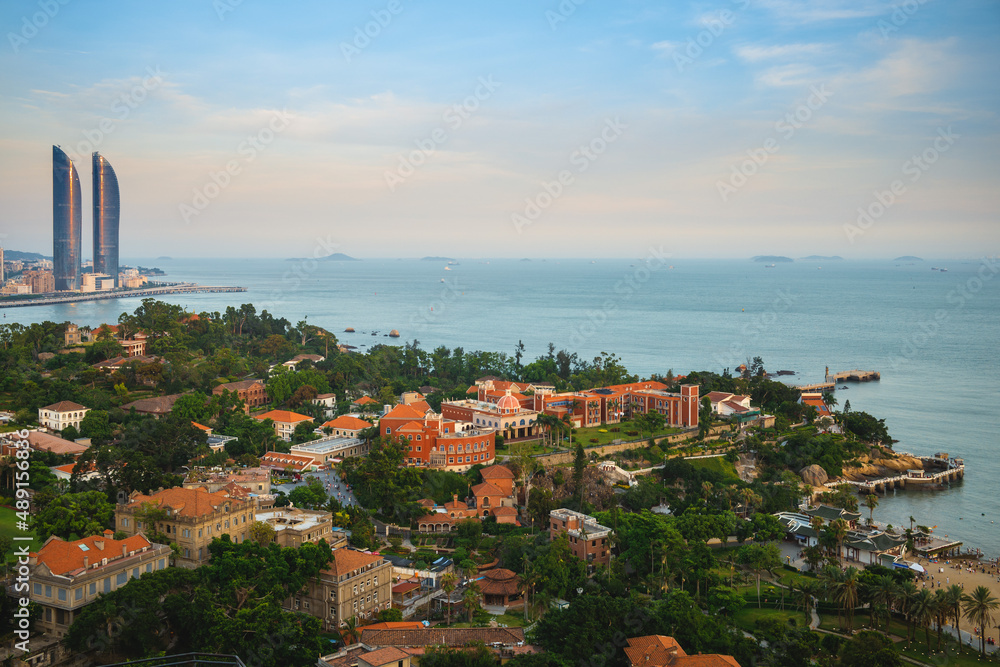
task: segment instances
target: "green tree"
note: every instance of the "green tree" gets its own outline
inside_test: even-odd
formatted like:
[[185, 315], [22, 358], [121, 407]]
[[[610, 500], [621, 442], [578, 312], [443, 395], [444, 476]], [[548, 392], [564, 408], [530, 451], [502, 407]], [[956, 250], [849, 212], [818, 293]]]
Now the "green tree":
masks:
[[448, 572], [442, 577], [441, 586], [447, 596], [447, 625], [451, 625], [451, 611], [452, 607], [451, 602], [451, 595], [457, 586], [458, 578], [454, 572]]
[[256, 521], [249, 527], [249, 538], [261, 546], [265, 546], [275, 540], [276, 536], [276, 530], [269, 524], [262, 521]]
[[711, 400], [706, 396], [701, 399], [701, 406], [699, 410], [698, 439], [703, 440], [709, 434], [712, 424], [713, 416]]
[[899, 650], [889, 637], [879, 632], [866, 630], [860, 632], [842, 645], [839, 666], [844, 667], [901, 667], [905, 664], [899, 654]]
[[763, 571], [770, 571], [780, 566], [782, 562], [780, 549], [776, 543], [767, 543], [763, 544], [745, 544], [737, 549], [736, 556], [737, 562], [748, 567], [756, 574], [758, 606], [760, 608], [760, 576]]
[[878, 498], [874, 493], [868, 493], [865, 498], [865, 505], [869, 510], [870, 514], [869, 521], [869, 525], [872, 525], [874, 523], [873, 518], [873, 514], [874, 510], [878, 507], [879, 503]]
[[971, 593], [963, 595], [962, 606], [965, 617], [972, 623], [980, 628], [980, 654], [985, 656], [985, 646], [986, 628], [994, 627], [994, 616], [1000, 604], [1000, 600], [993, 596], [988, 587], [978, 586]]
[[586, 457], [582, 443], [578, 442], [576, 446], [576, 450], [574, 458], [574, 468], [573, 477], [576, 505], [578, 509], [583, 510], [584, 492], [584, 474], [587, 462]]
[[107, 499], [104, 493], [97, 491], [90, 491], [79, 493], [67, 494], [55, 498], [43, 509], [37, 512], [31, 519], [31, 523], [39, 539], [44, 542], [50, 536], [54, 535], [66, 540], [74, 540], [93, 535], [101, 534], [106, 529], [111, 529], [114, 515], [114, 507]]

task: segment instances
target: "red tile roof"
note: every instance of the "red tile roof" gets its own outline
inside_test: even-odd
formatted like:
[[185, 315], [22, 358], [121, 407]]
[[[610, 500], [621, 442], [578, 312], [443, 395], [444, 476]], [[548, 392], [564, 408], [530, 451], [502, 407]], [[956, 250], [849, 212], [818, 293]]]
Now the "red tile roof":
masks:
[[40, 409], [58, 412], [69, 412], [73, 411], [88, 410], [85, 406], [69, 401], [62, 401], [46, 406]]
[[195, 427], [202, 430], [207, 432], [211, 432], [212, 430], [211, 428], [203, 425], [199, 423], [195, 422], [192, 421], [191, 424]]
[[70, 542], [55, 536], [50, 537], [37, 553], [38, 562], [46, 565], [54, 575], [64, 575], [84, 568], [84, 558], [88, 558], [89, 566], [97, 564], [105, 558], [109, 560], [122, 557], [122, 549], [125, 548], [126, 552], [134, 552], [150, 547], [152, 543], [141, 534], [129, 537], [123, 540], [115, 540], [111, 538], [111, 531], [107, 531], [104, 535], [93, 536]]
[[290, 466], [297, 471], [301, 472], [309, 468], [314, 464], [314, 460], [311, 456], [277, 452], [267, 452], [260, 460], [262, 466], [273, 468], [279, 468], [283, 469]]
[[401, 419], [420, 420], [424, 418], [425, 414], [408, 405], [397, 405], [390, 410], [387, 414], [383, 416], [383, 419]]
[[501, 479], [514, 479], [514, 474], [510, 469], [502, 465], [494, 465], [480, 469], [481, 476], [484, 480]]
[[409, 657], [409, 654], [395, 647], [391, 646], [363, 654], [359, 656], [359, 663], [363, 662], [374, 667], [381, 667], [385, 665], [398, 663]]
[[270, 419], [277, 423], [299, 423], [305, 421], [312, 421], [312, 417], [286, 410], [272, 410], [254, 417], [259, 420]]
[[419, 411], [423, 414], [427, 414], [425, 413], [432, 410], [430, 406], [425, 400], [412, 401], [414, 402], [409, 403], [409, 406]]
[[373, 426], [370, 422], [354, 417], [347, 415], [342, 415], [323, 424], [322, 428], [330, 427], [328, 428], [347, 430], [361, 430], [369, 428]]
[[524, 628], [422, 628], [409, 630], [371, 630], [365, 633], [365, 643], [371, 646], [422, 647], [435, 645], [464, 646], [470, 643], [481, 642], [485, 644], [518, 645], [524, 642]]
[[420, 584], [416, 582], [404, 582], [399, 584], [394, 585], [391, 590], [393, 594], [404, 594], [416, 589], [420, 589]]
[[[70, 454], [77, 456], [87, 450], [88, 446], [73, 442], [54, 435], [37, 431], [29, 431], [27, 438], [30, 448], [36, 450], [49, 451], [58, 454]], [[24, 440], [14, 433], [9, 433], [4, 436], [10, 440]]]
[[378, 404], [377, 400], [373, 399], [369, 396], [364, 396], [354, 401], [353, 400], [353, 404], [358, 405], [374, 404]]
[[133, 495], [126, 507], [136, 508], [145, 503], [150, 502], [162, 507], [168, 507], [174, 510], [178, 515], [186, 517], [200, 517], [220, 510], [226, 503], [230, 503], [234, 510], [242, 508], [243, 503], [238, 500], [229, 498], [224, 492], [209, 493], [202, 488], [190, 489], [175, 487], [147, 495], [139, 493]]
[[336, 577], [347, 575], [354, 571], [363, 567], [384, 560], [381, 556], [373, 555], [350, 549], [342, 548], [333, 551], [333, 561], [326, 571]]
[[678, 643], [671, 637], [660, 635], [650, 635], [641, 637], [629, 638], [624, 651], [633, 667], [741, 667], [733, 657], [716, 654], [687, 655]]
[[491, 510], [494, 516], [500, 517], [501, 516], [517, 516], [517, 511], [515, 508], [507, 506], [501, 506], [495, 508]]
[[501, 489], [495, 485], [489, 482], [483, 482], [483, 483], [476, 485], [471, 488], [472, 492], [477, 498], [485, 496], [501, 496], [505, 495]]

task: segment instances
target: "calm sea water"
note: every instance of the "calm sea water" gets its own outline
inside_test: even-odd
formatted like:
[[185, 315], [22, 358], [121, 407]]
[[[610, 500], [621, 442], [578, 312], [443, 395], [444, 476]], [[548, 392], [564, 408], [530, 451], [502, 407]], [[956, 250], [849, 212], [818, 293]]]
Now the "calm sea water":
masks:
[[[946, 490], [900, 492], [883, 500], [875, 519], [908, 526], [908, 516], [993, 555], [1000, 554], [1000, 452], [996, 451], [1000, 422], [998, 343], [1000, 339], [1000, 281], [990, 261], [900, 263], [804, 261], [770, 267], [748, 261], [659, 259], [655, 254], [632, 260], [461, 260], [447, 271], [445, 261], [367, 260], [356, 262], [296, 262], [273, 260], [128, 260], [165, 269], [168, 280], [247, 286], [248, 294], [175, 295], [165, 299], [196, 311], [212, 311], [247, 302], [295, 322], [302, 319], [337, 332], [353, 326], [358, 333], [340, 334], [342, 342], [360, 347], [418, 339], [425, 350], [441, 345], [512, 353], [519, 339], [525, 343], [528, 360], [546, 353], [549, 341], [589, 360], [604, 351], [618, 355], [633, 373], [732, 368], [752, 356], [761, 356], [769, 370], [796, 370], [795, 382], [819, 382], [827, 365], [832, 370], [879, 369], [882, 381], [837, 391], [838, 401], [885, 418], [898, 450], [929, 455], [943, 450], [967, 460], [966, 481]], [[3, 311], [6, 321], [67, 321], [95, 325], [136, 309], [138, 299], [125, 299]], [[402, 333], [398, 341], [383, 337], [393, 328]]]

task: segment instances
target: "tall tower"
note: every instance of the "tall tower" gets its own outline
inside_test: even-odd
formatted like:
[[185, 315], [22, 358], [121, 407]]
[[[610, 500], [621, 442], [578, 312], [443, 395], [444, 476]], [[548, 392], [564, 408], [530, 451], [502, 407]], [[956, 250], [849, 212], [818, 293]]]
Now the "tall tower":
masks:
[[80, 286], [82, 235], [82, 210], [80, 181], [72, 160], [57, 146], [53, 146], [53, 272], [56, 291], [78, 290]]
[[4, 257], [4, 250], [2, 246], [0, 246], [0, 286], [5, 282]]
[[119, 233], [120, 211], [119, 186], [115, 171], [107, 160], [97, 152], [92, 154], [93, 178], [93, 273], [98, 274], [107, 274], [113, 278], [115, 287], [120, 287], [118, 280], [119, 272]]

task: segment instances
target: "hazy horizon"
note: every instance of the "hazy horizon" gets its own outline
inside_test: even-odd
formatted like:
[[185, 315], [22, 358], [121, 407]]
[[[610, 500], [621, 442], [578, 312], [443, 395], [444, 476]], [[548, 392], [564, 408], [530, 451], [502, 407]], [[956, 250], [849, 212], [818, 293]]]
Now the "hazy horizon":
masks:
[[1000, 57], [1000, 4], [988, 1], [892, 3], [868, 0], [720, 0], [714, 3], [596, 3], [572, 0], [465, 7], [387, 0], [340, 8], [313, 1], [286, 7], [230, 0], [144, 6], [115, 0], [95, 5], [18, 0], [0, 7], [5, 40], [0, 50], [0, 203], [0, 246], [52, 253], [51, 145], [61, 145], [76, 161], [83, 191], [85, 260], [90, 256], [90, 151], [100, 151], [115, 169], [121, 186], [121, 255], [125, 256], [308, 257], [339, 251], [352, 256], [641, 257], [653, 246], [676, 258], [829, 255], [865, 260], [906, 255], [955, 259], [996, 253], [999, 245], [1000, 82], [992, 71]]

